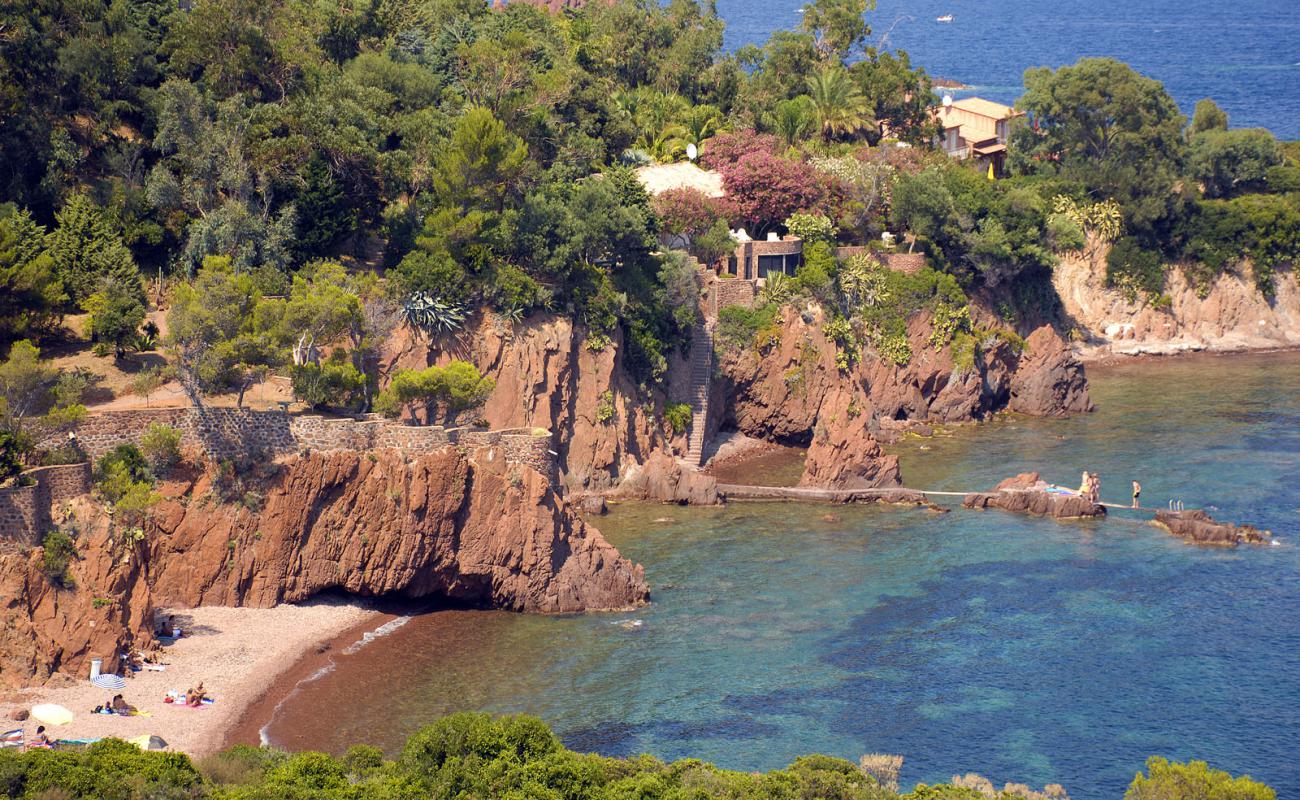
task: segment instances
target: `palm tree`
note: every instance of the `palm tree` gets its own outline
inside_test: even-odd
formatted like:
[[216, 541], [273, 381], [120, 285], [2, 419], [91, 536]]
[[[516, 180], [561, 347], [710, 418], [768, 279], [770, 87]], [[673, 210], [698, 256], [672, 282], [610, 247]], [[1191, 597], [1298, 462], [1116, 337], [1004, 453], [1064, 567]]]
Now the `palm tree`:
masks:
[[836, 138], [855, 134], [875, 124], [867, 100], [844, 69], [838, 66], [825, 68], [809, 77], [807, 83], [815, 117], [824, 140], [830, 141]]
[[693, 107], [682, 116], [679, 126], [681, 133], [681, 137], [686, 144], [694, 144], [698, 147], [705, 140], [714, 136], [720, 132], [724, 121], [723, 116], [719, 109], [712, 105], [702, 104]]
[[777, 103], [769, 118], [770, 127], [780, 137], [787, 147], [793, 147], [812, 133], [816, 121], [812, 101], [807, 95], [801, 95], [793, 99], [784, 100]]

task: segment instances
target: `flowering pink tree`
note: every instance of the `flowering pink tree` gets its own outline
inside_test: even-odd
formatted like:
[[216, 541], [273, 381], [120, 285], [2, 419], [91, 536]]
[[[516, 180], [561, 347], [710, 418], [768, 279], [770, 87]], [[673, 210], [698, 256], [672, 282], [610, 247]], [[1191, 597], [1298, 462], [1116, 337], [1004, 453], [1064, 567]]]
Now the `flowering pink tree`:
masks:
[[837, 209], [827, 207], [832, 194], [827, 177], [808, 165], [760, 151], [754, 151], [743, 156], [735, 163], [721, 169], [728, 198], [735, 205], [738, 217], [749, 229], [750, 235], [761, 235], [781, 224], [783, 220], [797, 212], [824, 213], [834, 218]]
[[652, 206], [662, 224], [662, 230], [667, 234], [695, 237], [710, 229], [719, 220], [730, 222], [736, 215], [734, 205], [725, 198], [712, 198], [694, 188], [684, 187], [665, 191], [652, 198]]
[[774, 155], [779, 151], [780, 143], [776, 136], [769, 134], [762, 134], [750, 129], [719, 134], [703, 142], [700, 160], [706, 168], [720, 171], [736, 163], [745, 155], [755, 152], [761, 152]]

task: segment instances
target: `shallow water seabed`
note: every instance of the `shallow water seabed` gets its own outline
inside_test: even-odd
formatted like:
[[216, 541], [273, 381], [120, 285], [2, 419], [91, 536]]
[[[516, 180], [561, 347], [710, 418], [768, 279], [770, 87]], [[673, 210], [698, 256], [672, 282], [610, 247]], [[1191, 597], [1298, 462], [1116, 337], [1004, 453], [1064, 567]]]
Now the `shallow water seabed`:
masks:
[[1101, 472], [1107, 499], [1127, 500], [1129, 479], [1138, 478], [1153, 505], [1180, 496], [1188, 505], [1214, 505], [1217, 518], [1273, 529], [1279, 546], [1226, 549], [1193, 548], [1124, 510], [1100, 522], [1067, 522], [958, 510], [944, 516], [893, 508], [747, 503], [714, 510], [625, 504], [596, 524], [627, 556], [645, 565], [654, 603], [632, 614], [540, 617], [491, 612], [444, 612], [423, 616], [352, 656], [286, 703], [267, 732], [277, 745], [338, 750], [366, 741], [396, 752], [407, 735], [442, 714], [460, 710], [531, 713], [543, 717], [571, 748], [620, 755], [648, 752], [662, 758], [699, 757], [736, 770], [773, 769], [814, 751], [855, 759], [866, 751], [904, 754], [903, 783], [936, 782], [973, 770], [1001, 782], [1063, 783], [1076, 800], [1118, 798], [1148, 755], [1199, 759], [1268, 781], [1283, 798], [1300, 795], [1300, 547], [1300, 353], [1145, 362], [1090, 371], [1098, 412], [1064, 421], [1008, 417], [946, 437], [900, 444], [906, 483], [933, 489], [984, 488], [1013, 473], [1039, 469], [1047, 479], [1069, 485], [1084, 468]]

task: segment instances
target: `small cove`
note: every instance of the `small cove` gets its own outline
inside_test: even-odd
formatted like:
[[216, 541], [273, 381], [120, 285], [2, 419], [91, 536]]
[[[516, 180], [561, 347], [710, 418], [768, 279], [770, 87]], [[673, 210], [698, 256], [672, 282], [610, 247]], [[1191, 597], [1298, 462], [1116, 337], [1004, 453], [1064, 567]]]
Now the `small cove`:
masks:
[[1125, 512], [1103, 522], [1069, 523], [963, 511], [941, 516], [887, 508], [761, 503], [712, 510], [625, 504], [595, 523], [625, 555], [645, 565], [654, 603], [630, 614], [538, 618], [494, 612], [448, 611], [424, 615], [350, 656], [283, 705], [267, 732], [276, 745], [340, 751], [353, 742], [371, 742], [393, 753], [407, 734], [440, 715], [463, 709], [538, 714], [573, 748], [622, 756], [646, 751], [665, 759], [695, 756], [735, 769], [772, 769], [812, 751], [855, 759], [865, 751], [904, 753], [904, 783], [943, 781], [955, 773], [977, 770], [995, 781], [1063, 782], [1075, 798], [1118, 798], [1145, 756], [1194, 757], [1266, 780], [1284, 797], [1300, 794], [1300, 770], [1292, 757], [1300, 723], [1300, 353], [1134, 362], [1090, 371], [1098, 413], [1061, 421], [1011, 417], [897, 445], [907, 484], [937, 489], [983, 488], [1012, 473], [1039, 469], [1048, 479], [1068, 484], [1083, 468], [1102, 472], [1104, 497], [1124, 500], [1130, 476], [1140, 479], [1152, 505], [1180, 496], [1191, 505], [1214, 505], [1219, 518], [1271, 528], [1279, 546], [1220, 550], [1190, 547]]

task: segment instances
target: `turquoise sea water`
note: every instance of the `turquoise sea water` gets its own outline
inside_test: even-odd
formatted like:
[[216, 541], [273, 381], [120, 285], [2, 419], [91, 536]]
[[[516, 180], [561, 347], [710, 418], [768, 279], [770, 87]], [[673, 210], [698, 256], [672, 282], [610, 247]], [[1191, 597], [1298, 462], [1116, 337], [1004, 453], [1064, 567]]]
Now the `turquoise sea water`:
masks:
[[1063, 421], [1013, 418], [900, 447], [908, 485], [962, 490], [989, 486], [1002, 476], [1033, 468], [1065, 484], [1086, 468], [1103, 473], [1103, 496], [1124, 501], [1130, 478], [1140, 479], [1149, 505], [1180, 496], [1189, 505], [1214, 505], [1216, 517], [1271, 528], [1280, 544], [1227, 550], [1192, 547], [1123, 511], [1100, 523], [1069, 523], [959, 510], [943, 516], [896, 509], [736, 503], [724, 510], [625, 505], [597, 524], [624, 554], [644, 564], [655, 602], [636, 613], [553, 618], [461, 611], [426, 614], [353, 656], [340, 656], [334, 672], [301, 688], [268, 731], [276, 744], [337, 750], [362, 740], [396, 750], [405, 736], [438, 715], [464, 709], [540, 714], [572, 748], [618, 755], [648, 752], [667, 760], [690, 756], [745, 770], [781, 768], [801, 753], [822, 752], [855, 759], [866, 751], [904, 754], [904, 783], [941, 781], [971, 770], [1001, 782], [1062, 782], [1077, 800], [1117, 799], [1147, 755], [1194, 757], [1266, 780], [1286, 799], [1300, 794], [1300, 353], [1128, 365], [1092, 375], [1097, 413]]
[[[1035, 66], [1059, 67], [1085, 56], [1112, 56], [1163, 82], [1185, 113], [1190, 114], [1196, 100], [1211, 96], [1228, 112], [1234, 127], [1267, 127], [1281, 138], [1300, 139], [1300, 4], [1294, 0], [1240, 0], [1228, 4], [1217, 0], [990, 0], [880, 0], [870, 16], [874, 45], [907, 51], [928, 73], [974, 85], [978, 95], [1009, 104], [1021, 94], [1023, 70]], [[727, 21], [726, 46], [763, 43], [773, 30], [797, 26], [803, 0], [716, 0], [719, 13]], [[953, 14], [953, 23], [936, 23], [936, 16]]]

